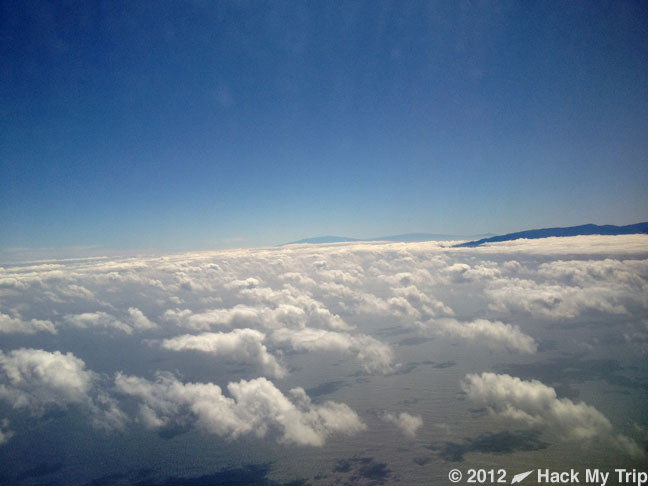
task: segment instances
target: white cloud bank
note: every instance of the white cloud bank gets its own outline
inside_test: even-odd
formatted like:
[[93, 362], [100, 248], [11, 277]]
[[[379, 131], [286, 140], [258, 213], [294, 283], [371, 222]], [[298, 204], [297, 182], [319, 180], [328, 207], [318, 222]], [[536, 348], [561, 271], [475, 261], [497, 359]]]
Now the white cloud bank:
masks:
[[626, 436], [614, 434], [613, 426], [607, 418], [595, 408], [582, 402], [575, 403], [565, 398], [558, 398], [555, 389], [536, 380], [526, 381], [509, 375], [486, 372], [481, 374], [467, 374], [462, 384], [462, 388], [471, 400], [488, 406], [493, 413], [511, 419], [522, 422], [530, 426], [541, 426], [548, 427], [565, 439], [574, 440], [589, 440], [597, 438], [606, 440], [634, 456], [641, 457], [643, 453], [636, 443]]
[[331, 434], [351, 435], [361, 431], [366, 427], [355, 412], [345, 404], [328, 401], [321, 405], [314, 405], [301, 387], [292, 389], [288, 398], [264, 377], [232, 383], [226, 386], [231, 397], [225, 396], [218, 385], [210, 383], [183, 383], [170, 374], [159, 374], [156, 381], [152, 382], [145, 379], [118, 373], [115, 378], [116, 391], [138, 398], [140, 402], [140, 420], [149, 427], [155, 428], [178, 423], [189, 423], [207, 432], [233, 439], [245, 435], [264, 437], [273, 431], [277, 433], [279, 442], [311, 446], [322, 446]]
[[[446, 243], [364, 243], [248, 249], [129, 258], [111, 258], [44, 262], [0, 268], [0, 333], [8, 338], [0, 348], [0, 400], [37, 418], [49, 407], [78, 408], [99, 423], [125, 423], [116, 398], [128, 395], [140, 401], [140, 421], [155, 427], [187, 421], [211, 428], [224, 437], [275, 432], [281, 441], [318, 445], [330, 434], [342, 433], [337, 419], [352, 431], [364, 428], [356, 414], [343, 404], [312, 405], [299, 389], [286, 395], [258, 375], [276, 378], [286, 377], [293, 351], [321, 353], [327, 376], [338, 371], [333, 366], [341, 354], [356, 360], [356, 367], [371, 374], [391, 374], [408, 355], [405, 346], [391, 347], [399, 335], [413, 332], [455, 341], [459, 346], [484, 347], [549, 357], [539, 352], [536, 340], [553, 341], [564, 351], [584, 337], [603, 346], [616, 346], [630, 364], [634, 351], [648, 352], [648, 250], [648, 235], [618, 237], [585, 237], [508, 242], [476, 248], [451, 248]], [[104, 375], [92, 372], [94, 347], [142, 343], [143, 337], [162, 346], [147, 349], [147, 353], [161, 353], [160, 349], [206, 353], [219, 360], [250, 365], [245, 380], [230, 385], [228, 396], [209, 383], [192, 383], [191, 370], [180, 369], [184, 382], [163, 373], [153, 382], [132, 375], [141, 373], [101, 359]], [[506, 387], [498, 398], [478, 392], [479, 379], [466, 379], [465, 387], [498, 413], [558, 429], [563, 426], [569, 437], [610, 436], [620, 445], [626, 438], [612, 433], [610, 422], [591, 406], [548, 397], [542, 406], [516, 398], [532, 382], [536, 395], [550, 397], [552, 389], [533, 381]], [[82, 359], [62, 349], [54, 352], [27, 348], [46, 346], [45, 342], [72, 343], [80, 334], [88, 346]], [[393, 413], [388, 421], [416, 434], [416, 417]], [[234, 425], [220, 424], [207, 404], [212, 397]], [[120, 396], [112, 394], [112, 375], [119, 370]], [[562, 320], [583, 331], [563, 334]], [[604, 337], [613, 333], [626, 339], [610, 344]], [[243, 417], [248, 417], [259, 429], [245, 429]], [[12, 433], [4, 422], [0, 430], [6, 439]], [[293, 431], [285, 416], [298, 417]], [[175, 369], [182, 368], [183, 360], [174, 355]], [[396, 374], [388, 379], [407, 379]], [[473, 376], [488, 380], [488, 374]]]

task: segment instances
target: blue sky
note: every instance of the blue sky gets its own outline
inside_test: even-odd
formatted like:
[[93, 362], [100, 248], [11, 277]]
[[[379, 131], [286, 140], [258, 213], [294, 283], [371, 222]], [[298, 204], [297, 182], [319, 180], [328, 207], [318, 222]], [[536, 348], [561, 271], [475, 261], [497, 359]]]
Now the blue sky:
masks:
[[640, 2], [4, 2], [0, 7], [0, 248], [89, 246], [124, 249], [196, 249], [273, 244], [325, 233], [364, 237], [411, 232], [459, 233], [506, 232], [536, 227], [596, 223], [626, 224], [648, 220], [648, 8]]

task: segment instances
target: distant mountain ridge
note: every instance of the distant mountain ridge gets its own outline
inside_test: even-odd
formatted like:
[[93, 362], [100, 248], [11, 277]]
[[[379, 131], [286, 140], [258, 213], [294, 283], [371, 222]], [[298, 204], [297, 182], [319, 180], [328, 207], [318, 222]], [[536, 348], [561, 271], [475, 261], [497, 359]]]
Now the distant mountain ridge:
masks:
[[479, 239], [479, 240], [454, 245], [454, 247], [475, 247], [487, 243], [509, 241], [525, 238], [526, 239], [536, 239], [550, 237], [561, 237], [585, 235], [613, 235], [636, 234], [648, 234], [648, 222], [643, 222], [624, 226], [587, 224], [578, 226], [535, 229]]
[[326, 235], [328, 236], [323, 236], [308, 238], [283, 244], [279, 246], [282, 246], [294, 244], [321, 244], [342, 242], [346, 242], [361, 241], [354, 238], [347, 237], [337, 236]]
[[280, 245], [281, 246], [296, 244], [322, 244], [344, 242], [355, 242], [366, 241], [370, 242], [377, 241], [408, 242], [437, 241], [443, 241], [462, 240], [478, 238], [485, 238], [495, 235], [491, 233], [472, 235], [454, 235], [444, 234], [422, 233], [408, 233], [404, 234], [377, 237], [365, 239], [329, 235], [302, 239]]

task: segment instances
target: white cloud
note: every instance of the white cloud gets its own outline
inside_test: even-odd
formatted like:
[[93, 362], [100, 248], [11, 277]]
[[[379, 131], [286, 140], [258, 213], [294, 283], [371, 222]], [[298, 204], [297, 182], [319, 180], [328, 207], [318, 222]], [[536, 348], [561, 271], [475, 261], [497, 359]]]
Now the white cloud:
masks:
[[536, 380], [524, 381], [519, 378], [508, 375], [485, 372], [480, 375], [468, 373], [462, 383], [462, 388], [471, 400], [488, 406], [493, 413], [507, 418], [525, 423], [530, 426], [546, 426], [566, 439], [577, 440], [606, 439], [635, 456], [642, 456], [640, 448], [630, 439], [624, 436], [614, 434], [613, 427], [609, 420], [595, 408], [582, 402], [575, 403], [565, 398], [558, 398], [554, 389]]
[[285, 376], [287, 372], [268, 351], [264, 344], [265, 334], [249, 328], [244, 328], [225, 333], [221, 332], [215, 333], [205, 333], [198, 335], [184, 335], [169, 339], [165, 339], [162, 344], [164, 348], [177, 351], [186, 350], [196, 350], [227, 358], [237, 362], [256, 364], [271, 376], [279, 378]]
[[294, 443], [299, 445], [322, 446], [327, 437], [333, 434], [351, 435], [363, 430], [365, 426], [354, 411], [344, 404], [329, 401], [321, 405], [313, 405], [303, 389], [295, 388], [290, 391], [291, 400], [265, 378], [230, 383], [227, 388], [231, 397], [224, 396], [220, 387], [211, 383], [182, 383], [172, 375], [160, 374], [155, 382], [118, 373], [115, 378], [115, 386], [119, 392], [136, 397], [141, 401], [140, 418], [147, 427], [155, 428], [175, 423], [191, 423], [201, 430], [228, 438], [237, 438], [241, 436], [254, 434], [258, 437], [264, 437], [272, 432], [277, 433], [279, 442]]
[[279, 329], [272, 334], [272, 339], [279, 343], [289, 343], [293, 349], [300, 351], [311, 351], [315, 350], [336, 351], [346, 352], [352, 348], [352, 340], [349, 334], [330, 331], [319, 329], [310, 329]]
[[454, 311], [448, 306], [439, 300], [421, 291], [420, 289], [413, 285], [405, 287], [394, 288], [393, 293], [400, 298], [405, 298], [413, 306], [417, 306], [426, 314], [430, 316], [434, 316], [439, 314], [444, 315], [454, 315]]
[[195, 330], [210, 330], [216, 327], [228, 326], [229, 327], [268, 327], [272, 318], [272, 312], [267, 308], [259, 308], [247, 305], [240, 304], [228, 309], [211, 309], [196, 313], [193, 312], [189, 309], [183, 309], [167, 310], [164, 314], [164, 318], [174, 323], [179, 326]]
[[354, 335], [352, 338], [353, 348], [357, 353], [357, 357], [366, 373], [377, 373], [386, 374], [395, 371], [400, 365], [395, 362], [395, 357], [392, 348], [388, 345], [368, 335]]
[[645, 288], [648, 275], [648, 261], [635, 259], [621, 260], [606, 258], [602, 260], [560, 260], [543, 263], [538, 267], [538, 274], [545, 277], [554, 279], [582, 287], [604, 282], [615, 285], [629, 286], [639, 289]]
[[417, 415], [412, 415], [402, 411], [399, 415], [387, 412], [382, 415], [383, 420], [395, 424], [406, 437], [414, 438], [418, 429], [423, 426], [423, 421], [421, 417]]
[[54, 334], [57, 332], [54, 324], [48, 320], [33, 319], [26, 321], [18, 317], [12, 317], [6, 314], [0, 313], [0, 333], [6, 333], [4, 334], [14, 333], [33, 334], [39, 332], [48, 332]]
[[58, 351], [48, 352], [43, 350], [22, 348], [8, 353], [0, 352], [0, 366], [2, 370], [5, 383], [0, 385], [0, 399], [7, 401], [15, 408], [26, 408], [36, 415], [40, 415], [49, 405], [87, 404], [89, 400], [88, 396], [94, 378], [92, 372], [85, 369], [85, 363], [70, 353], [63, 354]]
[[387, 303], [390, 311], [397, 315], [408, 317], [412, 319], [419, 319], [421, 316], [420, 312], [416, 309], [410, 303], [406, 298], [398, 296], [388, 299]]
[[479, 319], [469, 322], [459, 322], [458, 320], [449, 318], [441, 318], [428, 321], [421, 325], [426, 333], [449, 336], [480, 343], [484, 342], [490, 346], [496, 348], [505, 348], [524, 353], [534, 354], [537, 350], [537, 345], [533, 338], [521, 332], [518, 326], [503, 323], [499, 321], [491, 321], [484, 319]]
[[130, 317], [130, 321], [135, 328], [143, 330], [154, 329], [158, 327], [158, 326], [147, 318], [143, 313], [143, 312], [136, 308], [131, 307], [127, 310]]
[[[494, 254], [514, 254], [551, 255], [555, 256], [576, 254], [591, 255], [628, 254], [628, 255], [645, 253], [645, 249], [648, 242], [648, 237], [644, 234], [634, 234], [630, 235], [587, 235], [568, 237], [552, 237], [536, 239], [524, 239], [495, 243], [489, 243], [481, 246], [476, 250], [485, 255]], [[459, 253], [472, 253], [475, 248], [457, 248], [452, 250]]]
[[613, 314], [627, 314], [628, 310], [619, 300], [620, 294], [614, 289], [603, 286], [582, 288], [556, 283], [540, 283], [527, 279], [514, 278], [499, 280], [485, 289], [485, 293], [491, 298], [492, 302], [489, 307], [493, 310], [501, 312], [524, 312], [534, 316], [554, 319], [575, 318], [588, 309]]
[[291, 348], [300, 351], [331, 351], [347, 353], [354, 353], [366, 373], [380, 373], [384, 374], [393, 372], [396, 367], [393, 351], [388, 345], [366, 335], [355, 335], [321, 329], [289, 329], [283, 328], [273, 332], [271, 337], [274, 342], [289, 344]]
[[101, 328], [116, 329], [128, 334], [133, 334], [133, 328], [115, 317], [103, 311], [99, 311], [97, 312], [90, 312], [78, 314], [69, 314], [65, 316], [66, 322], [71, 326], [84, 329], [96, 327]]
[[241, 290], [246, 289], [252, 289], [260, 286], [261, 282], [255, 278], [249, 277], [243, 280], [235, 279], [226, 283], [224, 286], [225, 288]]
[[473, 266], [463, 263], [457, 263], [450, 265], [443, 269], [443, 273], [450, 284], [459, 284], [493, 279], [498, 277], [501, 275], [501, 271], [496, 263], [492, 262], [483, 262]]
[[49, 408], [65, 408], [69, 406], [75, 406], [90, 415], [93, 425], [107, 429], [121, 429], [126, 421], [126, 417], [117, 405], [116, 401], [104, 391], [95, 386], [100, 377], [95, 373], [86, 369], [85, 362], [71, 353], [49, 352], [44, 350], [22, 348], [6, 353], [0, 351], [0, 400], [6, 401], [13, 409], [26, 410], [32, 415], [38, 417], [43, 415]]

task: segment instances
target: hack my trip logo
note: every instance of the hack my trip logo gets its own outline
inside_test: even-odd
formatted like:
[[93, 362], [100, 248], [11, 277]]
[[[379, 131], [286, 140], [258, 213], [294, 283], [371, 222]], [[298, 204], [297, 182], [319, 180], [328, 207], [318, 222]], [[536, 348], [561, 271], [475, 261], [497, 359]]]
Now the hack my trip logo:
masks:
[[[573, 469], [561, 471], [556, 471], [545, 469], [530, 470], [512, 475], [510, 479], [510, 484], [523, 483], [533, 483], [548, 485], [564, 485], [583, 484], [589, 486], [642, 486], [648, 483], [648, 472], [642, 471], [617, 468], [611, 471], [606, 471], [596, 468], [590, 468], [580, 471]], [[452, 483], [458, 483], [463, 481], [470, 484], [509, 484], [508, 471], [501, 469], [470, 469], [466, 471], [465, 477], [461, 470], [453, 469], [448, 473], [448, 477]]]

